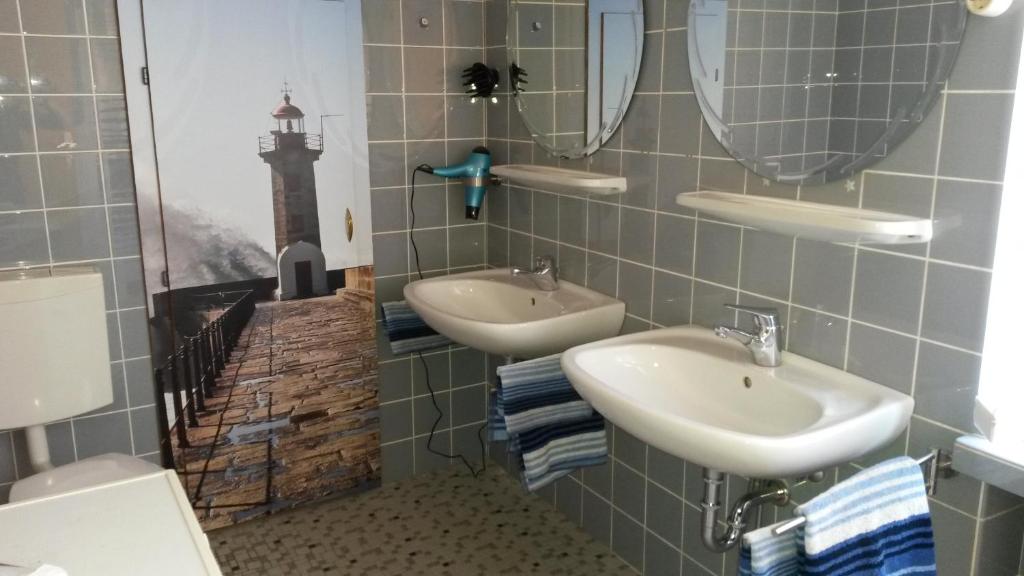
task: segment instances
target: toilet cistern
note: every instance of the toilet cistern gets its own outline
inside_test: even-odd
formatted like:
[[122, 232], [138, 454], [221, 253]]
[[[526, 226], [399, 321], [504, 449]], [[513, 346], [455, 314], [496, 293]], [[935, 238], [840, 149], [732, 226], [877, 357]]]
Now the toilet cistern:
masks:
[[0, 273], [0, 399], [0, 430], [24, 428], [30, 463], [36, 474], [20, 480], [11, 487], [10, 500], [14, 501], [160, 470], [155, 465], [125, 455], [111, 454], [97, 456], [57, 468], [51, 463], [45, 425], [113, 404], [113, 393], [107, 333], [103, 275], [89, 267], [32, 270]]
[[36, 473], [51, 469], [45, 424], [64, 419], [111, 404], [113, 400], [102, 274], [90, 268], [18, 271], [0, 275], [0, 393], [4, 400], [0, 405], [0, 429], [25, 428], [31, 464]]
[[755, 365], [767, 367], [778, 367], [781, 363], [780, 334], [781, 329], [778, 310], [774, 308], [724, 304], [725, 307], [753, 316], [754, 332], [748, 332], [737, 327], [717, 323], [714, 328], [714, 333], [722, 338], [732, 338], [740, 342], [751, 352]]

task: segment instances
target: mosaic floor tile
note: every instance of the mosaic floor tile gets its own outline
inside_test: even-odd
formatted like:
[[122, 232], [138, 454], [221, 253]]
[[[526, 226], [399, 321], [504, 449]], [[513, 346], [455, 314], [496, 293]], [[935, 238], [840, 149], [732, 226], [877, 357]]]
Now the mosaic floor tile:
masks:
[[224, 574], [269, 575], [326, 574], [352, 576], [461, 576], [533, 574], [557, 576], [636, 575], [631, 568], [544, 502], [523, 492], [518, 483], [496, 466], [475, 479], [458, 467], [416, 477], [355, 496], [322, 501], [209, 533], [210, 541]]

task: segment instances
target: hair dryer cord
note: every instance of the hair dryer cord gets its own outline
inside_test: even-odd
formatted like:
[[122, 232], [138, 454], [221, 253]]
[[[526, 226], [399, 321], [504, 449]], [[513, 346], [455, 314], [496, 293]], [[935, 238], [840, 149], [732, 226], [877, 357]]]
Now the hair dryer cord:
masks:
[[[486, 447], [481, 434], [487, 427], [487, 418], [477, 431], [477, 439], [480, 445], [481, 463], [481, 468], [477, 471], [462, 453], [452, 454], [434, 449], [432, 445], [437, 427], [443, 418], [444, 414], [439, 405], [433, 388], [430, 381], [429, 367], [422, 353], [417, 351], [424, 373], [424, 380], [430, 395], [431, 401], [436, 413], [436, 417], [432, 425], [427, 442], [427, 451], [450, 460], [459, 459], [471, 473], [474, 478], [486, 470]], [[415, 196], [415, 184], [417, 172], [433, 173], [433, 167], [424, 163], [416, 167], [412, 172], [410, 180], [410, 191], [409, 210], [410, 214], [409, 239], [414, 255], [416, 269], [419, 279], [423, 279], [418, 248], [413, 234], [416, 217], [414, 204]], [[453, 434], [451, 428], [449, 433]]]

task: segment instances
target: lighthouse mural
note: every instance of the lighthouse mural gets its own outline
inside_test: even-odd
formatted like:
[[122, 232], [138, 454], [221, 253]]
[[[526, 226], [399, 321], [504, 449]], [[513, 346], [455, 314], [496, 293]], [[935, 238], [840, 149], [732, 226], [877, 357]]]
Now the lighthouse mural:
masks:
[[306, 133], [304, 122], [305, 116], [301, 109], [292, 103], [290, 91], [285, 83], [283, 100], [271, 113], [278, 127], [259, 139], [259, 156], [270, 166], [276, 253], [277, 257], [278, 283], [277, 295], [280, 300], [311, 297], [328, 293], [326, 260], [322, 251], [314, 164], [323, 154], [323, 135]]

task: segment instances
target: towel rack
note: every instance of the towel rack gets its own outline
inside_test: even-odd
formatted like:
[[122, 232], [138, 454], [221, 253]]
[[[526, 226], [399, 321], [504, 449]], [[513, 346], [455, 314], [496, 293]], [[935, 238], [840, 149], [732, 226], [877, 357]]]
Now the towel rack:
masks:
[[[949, 451], [937, 448], [933, 448], [928, 454], [915, 460], [919, 466], [926, 466], [925, 475], [926, 493], [930, 496], [935, 495], [938, 478], [949, 478], [955, 474], [952, 468], [952, 457]], [[775, 535], [782, 535], [806, 523], [806, 518], [802, 516], [797, 516], [775, 528], [772, 532]]]

